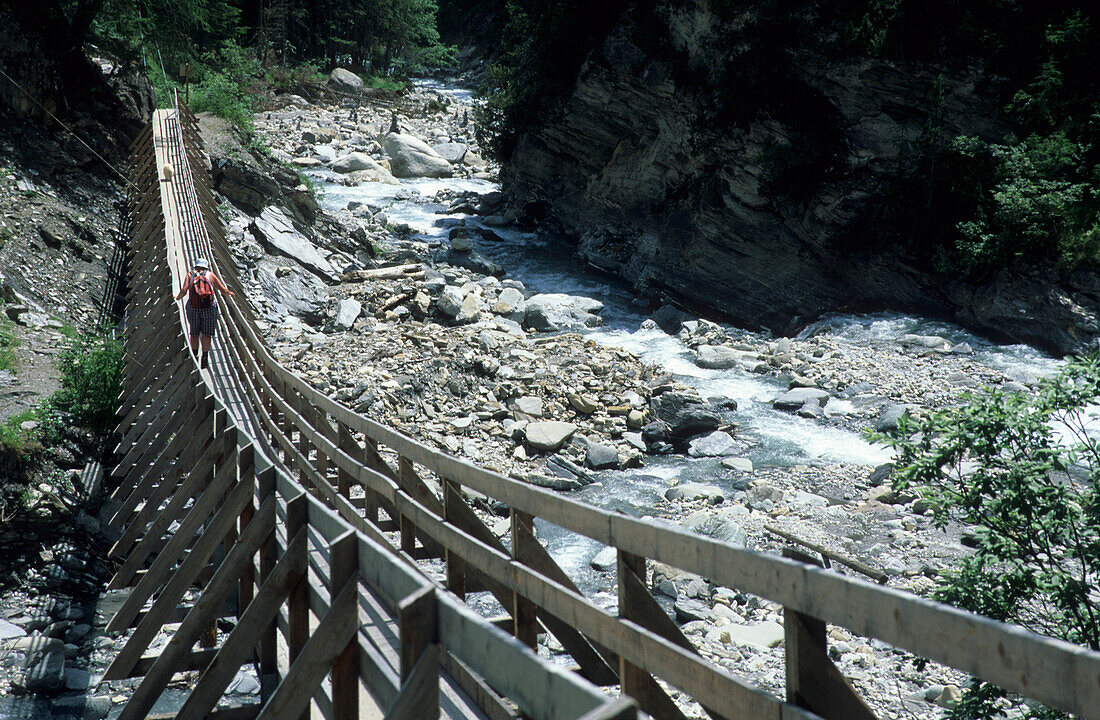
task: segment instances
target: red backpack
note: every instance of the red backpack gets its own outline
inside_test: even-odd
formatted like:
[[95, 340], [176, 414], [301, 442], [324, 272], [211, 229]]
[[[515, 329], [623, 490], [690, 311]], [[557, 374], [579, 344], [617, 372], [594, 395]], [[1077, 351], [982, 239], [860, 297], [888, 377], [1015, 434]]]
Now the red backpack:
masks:
[[211, 307], [214, 300], [213, 288], [205, 273], [191, 273], [191, 280], [189, 290], [189, 304], [193, 307], [201, 309]]

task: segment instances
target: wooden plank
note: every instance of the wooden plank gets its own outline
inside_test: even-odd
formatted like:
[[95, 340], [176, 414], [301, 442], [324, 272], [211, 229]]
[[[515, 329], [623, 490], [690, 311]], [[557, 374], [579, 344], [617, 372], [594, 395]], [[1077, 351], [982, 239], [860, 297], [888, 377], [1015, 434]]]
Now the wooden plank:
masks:
[[[538, 624], [536, 606], [524, 597], [513, 591], [511, 612], [513, 620], [513, 635], [533, 650], [537, 647]], [[510, 514], [510, 521], [512, 541], [512, 557], [518, 560], [519, 556], [516, 538], [526, 533], [533, 537], [534, 533], [534, 519], [532, 515], [511, 509]]]
[[[359, 712], [359, 655], [356, 632], [333, 663], [331, 676], [334, 720], [356, 720]], [[328, 583], [330, 595], [335, 595], [346, 582], [354, 582], [358, 595], [358, 544], [356, 534], [350, 529], [344, 534], [330, 542], [329, 578]]]
[[414, 517], [419, 526], [428, 528], [446, 546], [460, 553], [469, 563], [489, 576], [519, 592], [550, 613], [563, 618], [595, 642], [602, 644], [630, 662], [660, 674], [663, 679], [728, 717], [742, 716], [773, 720], [814, 716], [736, 678], [684, 649], [632, 622], [611, 617], [581, 596], [517, 563], [507, 556], [482, 545], [452, 527], [434, 520], [432, 515], [409, 500], [403, 500], [399, 511]]
[[240, 537], [199, 599], [123, 709], [117, 720], [136, 720], [145, 716], [150, 710], [174, 672], [180, 658], [188, 652], [213, 617], [217, 607], [234, 585], [244, 564], [249, 561], [266, 536], [270, 534], [274, 526], [274, 498], [268, 498], [257, 513], [253, 521]]
[[201, 720], [214, 708], [241, 666], [251, 653], [263, 628], [271, 623], [292, 587], [303, 580], [305, 569], [306, 529], [299, 530], [289, 544], [287, 552], [280, 559], [250, 605], [245, 610], [238, 623], [201, 676], [177, 714], [177, 720]]
[[671, 527], [659, 527], [624, 516], [614, 516], [609, 520], [616, 546], [634, 552], [647, 548], [651, 558], [707, 577], [714, 582], [771, 599], [799, 612], [851, 629], [854, 633], [879, 639], [1071, 713], [1100, 717], [1100, 654], [1057, 640], [1041, 637], [1018, 627], [1013, 627], [897, 590], [776, 557], [738, 548]]
[[504, 702], [494, 690], [478, 675], [464, 663], [449, 653], [443, 652], [441, 656], [441, 665], [450, 677], [490, 720], [515, 720], [513, 708]]
[[322, 619], [281, 683], [258, 716], [262, 720], [289, 720], [300, 716], [307, 711], [310, 699], [323, 678], [328, 673], [337, 657], [354, 637], [357, 629], [356, 599], [357, 595], [357, 581], [350, 580], [332, 602], [332, 610]]
[[610, 699], [608, 703], [582, 716], [579, 720], [637, 720], [638, 716], [638, 709], [634, 702], [627, 698], [621, 698], [614, 699]]
[[426, 648], [436, 642], [438, 634], [436, 604], [436, 592], [434, 587], [428, 586], [401, 600], [398, 607], [398, 619], [400, 630], [400, 671], [402, 681], [407, 681], [411, 674], [413, 666], [417, 664]]
[[[543, 610], [539, 610], [538, 617], [543, 626], [556, 637], [579, 665], [583, 676], [597, 685], [606, 686], [619, 684], [618, 668], [619, 662], [618, 656], [601, 646], [592, 644], [568, 622]], [[583, 594], [538, 541], [534, 533], [519, 527], [513, 534], [513, 547], [518, 553], [516, 559], [536, 572], [549, 578], [577, 595]]]
[[[234, 489], [232, 501], [228, 500], [210, 524], [209, 532], [203, 534], [157, 598], [104, 675], [104, 679], [115, 679], [125, 676], [136, 661], [146, 650], [164, 623], [166, 617], [178, 603], [185, 589], [190, 586], [196, 576], [203, 568], [228, 527], [239, 514], [241, 506], [250, 500], [251, 487], [243, 484]], [[258, 514], [250, 525], [248, 535], [253, 535], [262, 522], [273, 522], [274, 510], [272, 506], [267, 512], [271, 518]], [[121, 608], [108, 626], [110, 632], [114, 628], [125, 628], [129, 623]], [[207, 586], [207, 592], [218, 576], [217, 571]], [[133, 604], [125, 606], [128, 613], [132, 612]], [[137, 608], [145, 601], [136, 601]]]
[[[222, 492], [236, 476], [235, 466], [229, 465], [210, 499], [200, 498], [184, 518], [179, 529], [154, 561], [149, 571], [133, 589], [108, 625], [108, 632], [118, 632], [130, 626], [138, 611], [155, 592], [159, 592], [158, 604], [165, 598], [162, 609], [170, 596], [174, 605], [189, 585], [194, 582], [195, 576], [206, 564], [215, 548], [241, 510], [250, 500], [252, 485], [248, 482], [238, 484], [225, 499], [221, 507], [208, 524], [210, 513], [216, 503], [222, 500]], [[173, 570], [204, 522], [207, 527], [178, 568]]]
[[423, 649], [415, 665], [411, 668], [399, 693], [386, 712], [386, 720], [434, 720], [440, 716], [439, 687], [439, 650], [437, 645], [431, 644]]
[[549, 720], [572, 720], [604, 703], [606, 698], [600, 691], [567, 670], [543, 661], [523, 644], [509, 635], [483, 622], [472, 610], [445, 594], [439, 596], [439, 638], [443, 648], [466, 664], [506, 697], [510, 698], [528, 715]]

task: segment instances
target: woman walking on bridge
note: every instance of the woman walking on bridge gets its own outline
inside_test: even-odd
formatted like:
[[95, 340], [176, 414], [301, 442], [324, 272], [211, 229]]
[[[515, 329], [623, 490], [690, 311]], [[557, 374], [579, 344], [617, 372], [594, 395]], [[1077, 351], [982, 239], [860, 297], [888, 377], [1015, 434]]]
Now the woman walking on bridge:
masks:
[[214, 287], [233, 298], [236, 294], [229, 290], [217, 275], [212, 272], [206, 259], [200, 258], [195, 261], [193, 270], [189, 272], [176, 299], [178, 302], [187, 294], [186, 315], [190, 329], [190, 345], [193, 353], [198, 354], [201, 337], [202, 352], [200, 366], [204, 370], [208, 365], [208, 358], [212, 341], [216, 333], [216, 325], [219, 309]]

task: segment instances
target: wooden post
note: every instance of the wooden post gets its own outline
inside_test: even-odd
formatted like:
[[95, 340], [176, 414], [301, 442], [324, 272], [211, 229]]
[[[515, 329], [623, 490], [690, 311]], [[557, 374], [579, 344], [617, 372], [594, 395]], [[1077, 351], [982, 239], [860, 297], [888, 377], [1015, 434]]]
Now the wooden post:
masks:
[[[303, 575], [303, 579], [291, 591], [288, 596], [288, 628], [287, 641], [289, 662], [292, 666], [295, 660], [304, 648], [309, 638], [309, 620], [310, 612], [309, 605], [308, 584], [306, 580], [308, 572]], [[308, 524], [308, 501], [306, 495], [301, 495], [287, 502], [287, 538], [294, 537], [300, 529]], [[299, 720], [309, 720], [308, 707]]]
[[[629, 619], [632, 600], [630, 596], [631, 586], [621, 580], [624, 575], [629, 573], [640, 579], [644, 587], [646, 576], [646, 558], [618, 550], [617, 573], [620, 579], [618, 583], [619, 609], [620, 616]], [[646, 671], [620, 657], [619, 672], [622, 693], [636, 699], [643, 710], [648, 710], [648, 692], [652, 679]]]
[[[512, 600], [513, 632], [515, 637], [529, 647], [535, 649], [537, 645], [538, 627], [536, 605], [532, 602], [513, 591]], [[512, 557], [521, 562], [517, 539], [525, 532], [533, 536], [534, 530], [533, 515], [512, 509], [510, 513], [512, 544]]]
[[[825, 621], [785, 608], [784, 615], [787, 701], [817, 714], [826, 720], [875, 720], [875, 716], [828, 656]], [[817, 567], [822, 565], [817, 559], [793, 548], [784, 548], [783, 556]]]
[[[449, 547], [445, 551], [447, 588], [462, 600], [466, 597], [465, 562], [458, 554], [453, 552]], [[453, 481], [444, 478], [443, 482], [444, 508], [444, 522], [457, 511], [457, 505], [463, 503], [460, 486]]]
[[[416, 547], [415, 532], [415, 527], [410, 518], [403, 516], [400, 519], [400, 534], [401, 550], [405, 553], [412, 559], [416, 558], [415, 551]], [[416, 473], [411, 462], [403, 458], [399, 458], [398, 467], [399, 476], [405, 482], [401, 483], [407, 488], [408, 484], [407, 478]]]
[[[333, 720], [356, 720], [359, 712], [359, 648], [358, 631], [336, 659], [331, 674], [332, 688]], [[330, 543], [330, 572], [329, 585], [330, 597], [335, 598], [348, 581], [358, 581], [358, 541], [355, 532], [350, 530]], [[356, 628], [359, 627], [358, 617], [359, 607], [357, 602], [354, 607]]]
[[[259, 657], [261, 689], [261, 695], [263, 702], [267, 701], [274, 690], [275, 676], [277, 672], [277, 625], [275, 619], [264, 629], [259, 638]], [[259, 552], [259, 585], [268, 579], [277, 562], [276, 537], [273, 533], [262, 545]], [[272, 465], [256, 475], [257, 501], [261, 504], [270, 496], [275, 495], [275, 469]]]

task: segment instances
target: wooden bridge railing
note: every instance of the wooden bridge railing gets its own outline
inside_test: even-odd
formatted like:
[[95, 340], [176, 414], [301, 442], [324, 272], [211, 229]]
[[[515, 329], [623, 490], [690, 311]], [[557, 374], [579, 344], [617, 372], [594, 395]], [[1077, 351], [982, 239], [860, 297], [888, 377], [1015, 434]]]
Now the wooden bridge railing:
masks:
[[[133, 178], [140, 190], [130, 198], [131, 240], [126, 382], [119, 412], [122, 460], [114, 470], [109, 524], [117, 533], [110, 555], [118, 569], [109, 586], [127, 593], [107, 629], [129, 634], [105, 675], [105, 680], [139, 679], [135, 691], [120, 715], [123, 720], [148, 716], [171, 681], [181, 672], [201, 673], [174, 718], [304, 718], [313, 713], [325, 718], [382, 717], [392, 718], [485, 717], [484, 707], [553, 720], [631, 718], [637, 715], [632, 703], [616, 700], [565, 669], [541, 659], [526, 646], [484, 620], [374, 538], [362, 534], [302, 487], [255, 437], [251, 412], [234, 393], [237, 377], [200, 371], [184, 344], [182, 318], [171, 298], [189, 259], [199, 252], [215, 217], [202, 202], [208, 179], [200, 154], [193, 151], [191, 119], [174, 111], [157, 111], [153, 125], [134, 145]], [[253, 667], [260, 679], [259, 702], [226, 705], [226, 692], [243, 666]], [[167, 628], [172, 638], [165, 646], [158, 638]], [[164, 165], [172, 165], [172, 179], [165, 179]]]
[[[438, 663], [491, 718], [514, 715], [503, 694], [529, 715], [543, 716], [565, 678], [549, 671], [536, 696], [517, 694], [518, 661], [497, 652], [479, 665], [454, 639], [460, 625], [464, 644], [499, 638], [450, 600], [488, 591], [509, 614], [493, 621], [508, 630], [515, 644], [534, 648], [539, 634], [552, 633], [571, 657], [577, 673], [566, 673], [578, 698], [568, 713], [593, 712], [617, 717], [635, 712], [629, 705], [593, 705], [592, 685], [616, 688], [654, 718], [685, 717], [665, 687], [680, 689], [715, 718], [872, 718], [872, 713], [828, 658], [824, 623], [835, 624], [999, 684], [1010, 691], [1087, 718], [1100, 718], [1100, 654], [904, 593], [827, 571], [804, 562], [740, 549], [654, 522], [607, 512], [484, 469], [445, 454], [348, 410], [278, 364], [255, 333], [251, 309], [244, 302], [226, 304], [222, 362], [232, 373], [230, 411], [248, 419], [250, 441], [270, 459], [280, 484], [308, 489], [308, 517], [325, 517], [329, 528], [354, 527], [362, 572], [364, 553], [396, 575], [416, 577], [425, 561], [441, 560], [447, 593], [433, 589]], [[152, 477], [178, 489], [199, 481], [179, 474], [179, 457], [196, 457], [176, 430], [202, 423], [214, 428], [202, 456], [223, 457], [232, 452], [221, 438], [219, 404], [199, 389], [194, 361], [160, 345], [179, 343], [179, 323], [157, 321], [172, 314], [162, 299], [178, 284], [184, 251], [208, 253], [231, 283], [241, 287], [227, 250], [201, 156], [196, 152], [186, 161], [197, 178], [193, 214], [202, 216], [203, 233], [177, 240], [136, 203], [135, 222], [149, 237], [135, 233], [134, 263], [150, 275], [132, 311], [156, 324], [135, 346], [134, 383], [122, 406], [124, 448], [130, 448], [118, 474], [128, 491], [114, 494], [122, 506], [115, 525], [128, 530], [120, 540], [120, 586], [145, 573], [117, 626], [132, 625], [144, 593], [140, 583], [160, 585], [159, 555], [191, 542], [162, 534], [171, 492], [144, 488]], [[787, 700], [781, 700], [704, 659], [648, 592], [647, 566], [652, 560], [700, 575], [715, 583], [764, 597], [785, 606]], [[618, 612], [606, 612], [586, 597], [535, 537], [535, 518], [617, 548]], [[483, 523], [469, 501], [472, 492], [510, 507], [510, 533], [500, 539]], [[205, 483], [224, 495], [217, 475], [224, 459], [202, 468]], [[217, 579], [192, 568], [184, 584], [206, 582], [202, 603]], [[237, 597], [250, 597], [252, 585], [265, 575], [262, 553], [258, 575], [240, 580]], [[184, 113], [180, 131], [192, 152], [198, 145], [193, 123]], [[164, 240], [169, 248], [169, 268], [157, 266], [158, 250], [147, 248]], [[290, 648], [299, 647], [301, 628], [288, 622]], [[332, 567], [317, 575], [319, 586], [334, 588]], [[264, 496], [256, 490], [249, 517], [259, 517]], [[329, 558], [340, 558], [332, 533], [324, 536]], [[286, 556], [289, 545], [280, 545], [266, 565]], [[149, 450], [151, 437], [160, 438], [168, 451]], [[141, 534], [142, 552], [125, 555]], [[317, 594], [316, 611], [327, 609], [324, 593]], [[333, 665], [332, 691], [343, 686]], [[140, 501], [127, 501], [129, 489], [143, 494]], [[189, 392], [193, 397], [185, 412], [178, 408]], [[281, 507], [294, 498], [276, 493]], [[156, 407], [176, 408], [165, 417]], [[343, 559], [335, 567], [355, 566]]]

